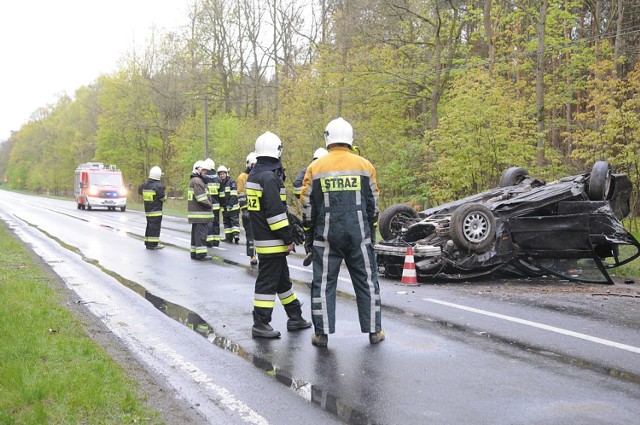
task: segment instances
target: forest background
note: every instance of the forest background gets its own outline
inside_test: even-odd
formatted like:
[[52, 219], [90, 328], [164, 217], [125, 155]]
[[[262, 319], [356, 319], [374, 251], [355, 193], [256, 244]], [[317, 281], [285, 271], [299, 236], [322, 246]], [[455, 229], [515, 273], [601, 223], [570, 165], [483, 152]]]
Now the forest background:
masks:
[[290, 181], [309, 163], [316, 148], [324, 146], [323, 131], [328, 121], [341, 115], [353, 125], [357, 150], [377, 167], [382, 209], [394, 203], [409, 203], [420, 210], [496, 186], [503, 172], [512, 165], [526, 168], [530, 174], [547, 180], [589, 171], [596, 160], [608, 160], [616, 172], [628, 174], [634, 186], [633, 213], [637, 217], [640, 175], [640, 0], [194, 0], [179, 31], [153, 34], [144, 48], [129, 52], [112, 74], [98, 76], [92, 84], [78, 88], [73, 96], [61, 95], [55, 104], [43, 106], [0, 147], [0, 173], [7, 187], [69, 197], [73, 192], [73, 173], [78, 164], [92, 160], [119, 166], [127, 183], [136, 186], [146, 180], [149, 168], [158, 164], [164, 172], [163, 180], [174, 196], [183, 196], [194, 161], [208, 157], [239, 175], [258, 135], [268, 130], [278, 134], [284, 143], [283, 160]]

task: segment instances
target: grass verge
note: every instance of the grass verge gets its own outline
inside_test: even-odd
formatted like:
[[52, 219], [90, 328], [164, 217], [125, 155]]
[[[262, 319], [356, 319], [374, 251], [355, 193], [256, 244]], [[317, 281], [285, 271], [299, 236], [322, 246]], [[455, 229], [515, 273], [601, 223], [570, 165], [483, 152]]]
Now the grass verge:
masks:
[[112, 360], [108, 353], [88, 336], [80, 320], [63, 307], [61, 294], [50, 284], [54, 277], [38, 263], [24, 246], [12, 235], [3, 222], [0, 222], [0, 320], [0, 424], [57, 424], [78, 423], [121, 424], [133, 423], [158, 424], [163, 422], [156, 411], [149, 409], [136, 391], [137, 383], [128, 379], [123, 368]]

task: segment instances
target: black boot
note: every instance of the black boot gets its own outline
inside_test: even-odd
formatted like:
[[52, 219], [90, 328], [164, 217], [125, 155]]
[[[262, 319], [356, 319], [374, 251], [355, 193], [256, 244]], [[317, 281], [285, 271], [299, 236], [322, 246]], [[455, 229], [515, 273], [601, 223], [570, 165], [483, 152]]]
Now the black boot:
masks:
[[309, 328], [313, 324], [302, 318], [301, 305], [297, 305], [289, 307], [285, 307], [285, 310], [289, 318], [287, 322], [287, 330], [292, 331]]
[[259, 316], [257, 312], [253, 310], [253, 315], [254, 323], [252, 329], [252, 336], [262, 338], [279, 338], [281, 335], [279, 331], [274, 330], [268, 322], [265, 322], [263, 318]]

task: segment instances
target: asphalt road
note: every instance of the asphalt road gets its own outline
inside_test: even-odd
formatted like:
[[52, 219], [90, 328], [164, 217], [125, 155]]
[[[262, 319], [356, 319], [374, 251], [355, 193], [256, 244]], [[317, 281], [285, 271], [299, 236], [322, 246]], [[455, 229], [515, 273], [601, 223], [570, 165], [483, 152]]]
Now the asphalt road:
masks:
[[[82, 211], [72, 202], [0, 191], [0, 217], [56, 271], [79, 298], [133, 353], [211, 423], [302, 424], [328, 423], [379, 424], [638, 424], [640, 418], [640, 284], [622, 282], [612, 286], [585, 285], [549, 279], [404, 286], [396, 281], [380, 279], [384, 329], [388, 340], [371, 347], [366, 334], [360, 334], [351, 284], [346, 269], [340, 274], [337, 333], [330, 336], [328, 349], [311, 346], [311, 329], [287, 333], [285, 311], [277, 305], [272, 325], [284, 334], [280, 340], [251, 339], [251, 308], [256, 268], [251, 268], [243, 245], [225, 244], [210, 250], [214, 261], [205, 263], [189, 260], [190, 233], [186, 219], [164, 216], [161, 238], [168, 248], [156, 252], [143, 249], [145, 220], [143, 212]], [[302, 254], [291, 255], [288, 262], [305, 315], [309, 320], [309, 288], [311, 269], [302, 266]]]

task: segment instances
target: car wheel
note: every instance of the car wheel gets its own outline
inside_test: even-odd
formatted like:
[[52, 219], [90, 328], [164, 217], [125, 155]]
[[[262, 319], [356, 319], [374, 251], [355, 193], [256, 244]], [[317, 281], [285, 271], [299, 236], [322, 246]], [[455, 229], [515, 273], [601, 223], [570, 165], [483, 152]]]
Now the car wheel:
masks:
[[511, 167], [503, 173], [499, 182], [499, 187], [502, 188], [511, 186], [516, 185], [520, 183], [529, 175], [527, 170], [521, 167]]
[[612, 172], [610, 164], [606, 161], [597, 161], [594, 165], [591, 172], [589, 180], [588, 195], [590, 200], [597, 201], [605, 200], [609, 197], [612, 178]]
[[411, 207], [405, 204], [395, 204], [381, 212], [378, 222], [379, 232], [383, 239], [389, 239], [395, 237], [403, 227], [419, 219], [418, 213]]
[[90, 211], [92, 210], [92, 206], [88, 204], [86, 205], [86, 209]]
[[471, 251], [483, 251], [492, 246], [495, 241], [496, 228], [494, 216], [489, 208], [481, 204], [472, 203], [460, 206], [452, 214], [450, 225], [450, 232], [452, 240], [459, 248]]

